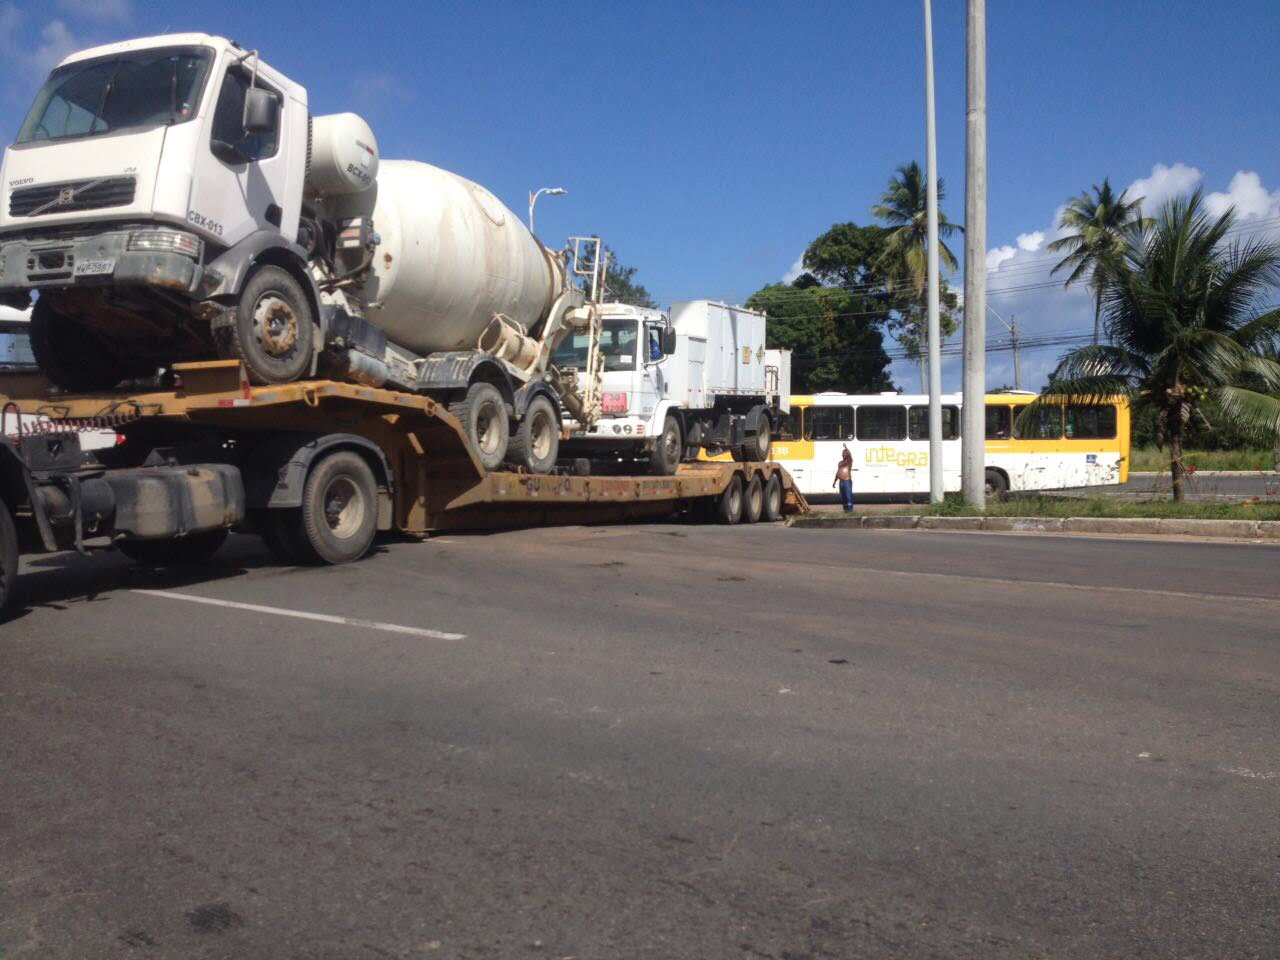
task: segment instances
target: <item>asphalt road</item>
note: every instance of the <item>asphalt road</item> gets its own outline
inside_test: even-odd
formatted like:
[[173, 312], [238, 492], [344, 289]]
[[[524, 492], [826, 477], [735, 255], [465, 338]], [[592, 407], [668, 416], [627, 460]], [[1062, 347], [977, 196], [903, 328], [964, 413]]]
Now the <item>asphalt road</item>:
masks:
[[[25, 580], [35, 605], [0, 631], [0, 957], [11, 958], [860, 958], [1276, 958], [1280, 937], [1280, 549], [1263, 545], [954, 534], [650, 525], [529, 531], [392, 544], [354, 568], [274, 569], [254, 540], [238, 539], [196, 577], [141, 573], [118, 558], [38, 557]], [[334, 620], [303, 620], [254, 607], [321, 613]], [[209, 605], [143, 590], [250, 605]]]

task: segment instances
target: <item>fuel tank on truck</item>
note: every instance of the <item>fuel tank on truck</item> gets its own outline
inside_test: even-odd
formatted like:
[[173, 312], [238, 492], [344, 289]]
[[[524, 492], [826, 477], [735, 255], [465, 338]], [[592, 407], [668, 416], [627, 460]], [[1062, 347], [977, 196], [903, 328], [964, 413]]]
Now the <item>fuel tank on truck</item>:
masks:
[[535, 336], [564, 287], [563, 270], [557, 258], [550, 256], [517, 217], [484, 187], [437, 167], [421, 162], [384, 160], [377, 169], [373, 223], [380, 240], [375, 253], [373, 273], [360, 291], [369, 319], [385, 331], [392, 342], [419, 353], [474, 349], [496, 312], [505, 315]]

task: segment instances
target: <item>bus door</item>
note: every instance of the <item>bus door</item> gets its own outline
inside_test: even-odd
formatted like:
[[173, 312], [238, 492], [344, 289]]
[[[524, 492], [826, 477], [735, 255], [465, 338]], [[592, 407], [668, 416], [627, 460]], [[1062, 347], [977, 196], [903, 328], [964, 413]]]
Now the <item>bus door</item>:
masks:
[[854, 408], [850, 405], [821, 405], [806, 409], [804, 426], [806, 439], [811, 442], [813, 452], [806, 491], [818, 494], [833, 494], [837, 492], [832, 484], [845, 444], [849, 446], [854, 457], [852, 477], [854, 493], [869, 491], [861, 469], [863, 465], [855, 447]]
[[[916, 493], [928, 493], [930, 489], [928, 405], [914, 405], [908, 409], [908, 438], [902, 447], [907, 463], [906, 470], [909, 487], [905, 492]], [[957, 488], [958, 482], [954, 476], [959, 470], [958, 444], [954, 442], [959, 439], [959, 408], [953, 405], [945, 405], [941, 407], [943, 450], [944, 490]]]
[[903, 493], [911, 491], [916, 483], [915, 474], [923, 472], [926, 489], [928, 481], [927, 463], [921, 471], [913, 458], [907, 455], [907, 407], [897, 404], [859, 405], [857, 412], [857, 444], [855, 450], [855, 465], [863, 470], [863, 489], [869, 493]]

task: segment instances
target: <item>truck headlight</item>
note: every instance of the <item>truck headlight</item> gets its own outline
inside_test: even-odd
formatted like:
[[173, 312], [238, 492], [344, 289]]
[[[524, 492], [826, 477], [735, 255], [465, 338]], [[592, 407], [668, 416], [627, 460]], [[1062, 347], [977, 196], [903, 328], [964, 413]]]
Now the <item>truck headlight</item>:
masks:
[[200, 238], [184, 232], [175, 230], [150, 229], [131, 233], [127, 249], [136, 251], [165, 252], [181, 253], [199, 261], [203, 248], [203, 242]]

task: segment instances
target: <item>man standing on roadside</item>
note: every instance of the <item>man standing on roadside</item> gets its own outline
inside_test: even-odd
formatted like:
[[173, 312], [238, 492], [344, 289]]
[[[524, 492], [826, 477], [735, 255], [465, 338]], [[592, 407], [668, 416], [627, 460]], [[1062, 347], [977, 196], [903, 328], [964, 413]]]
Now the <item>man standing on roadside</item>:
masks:
[[853, 457], [846, 443], [843, 448], [843, 454], [838, 466], [832, 486], [834, 487], [838, 485], [844, 512], [848, 513], [853, 511], [852, 472]]

